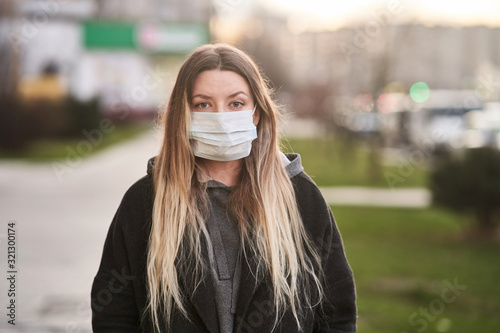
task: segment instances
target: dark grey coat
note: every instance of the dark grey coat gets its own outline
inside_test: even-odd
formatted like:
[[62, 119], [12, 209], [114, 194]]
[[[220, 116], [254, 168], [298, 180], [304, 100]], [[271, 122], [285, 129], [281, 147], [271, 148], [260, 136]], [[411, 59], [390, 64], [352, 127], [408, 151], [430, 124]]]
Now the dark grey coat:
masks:
[[[140, 315], [147, 304], [146, 283], [146, 263], [148, 238], [151, 226], [153, 201], [152, 180], [152, 169], [154, 158], [148, 162], [148, 174], [131, 186], [125, 194], [111, 224], [105, 241], [101, 263], [93, 282], [91, 293], [92, 325], [94, 332], [152, 332], [152, 326], [148, 316], [141, 322]], [[291, 177], [304, 226], [322, 255], [324, 271], [324, 282], [326, 301], [321, 312], [318, 306], [306, 312], [301, 319], [303, 332], [316, 332], [345, 333], [356, 332], [356, 320], [355, 289], [353, 275], [345, 256], [341, 237], [330, 209], [317, 187], [307, 174], [301, 171]], [[273, 298], [268, 279], [262, 276], [255, 276], [256, 266], [256, 258], [251, 255], [251, 251], [247, 251], [249, 257], [242, 261], [241, 278], [236, 309], [234, 332], [250, 332], [267, 333], [271, 331], [274, 320], [274, 311], [271, 306]], [[213, 277], [207, 272], [205, 279], [193, 293], [192, 272], [179, 273], [179, 282], [184, 294], [185, 303], [191, 321], [187, 320], [179, 311], [175, 311], [171, 324], [172, 332], [187, 333], [204, 332], [219, 333], [213, 284]], [[291, 333], [298, 331], [295, 319], [290, 311], [286, 311], [274, 332]], [[202, 236], [204, 262], [209, 262], [206, 241]], [[287, 154], [288, 159], [300, 163], [300, 156], [296, 154]], [[188, 261], [179, 257], [177, 262], [188, 262]]]

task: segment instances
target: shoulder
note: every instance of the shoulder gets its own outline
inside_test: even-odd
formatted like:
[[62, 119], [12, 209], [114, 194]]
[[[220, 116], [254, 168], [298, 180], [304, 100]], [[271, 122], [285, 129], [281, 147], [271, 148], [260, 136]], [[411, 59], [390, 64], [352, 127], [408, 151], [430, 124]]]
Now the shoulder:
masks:
[[306, 201], [310, 204], [315, 204], [325, 205], [326, 203], [318, 187], [309, 175], [304, 171], [303, 171], [291, 178], [297, 198], [300, 198]]
[[297, 204], [306, 228], [311, 231], [313, 230], [319, 233], [323, 232], [331, 227], [333, 217], [330, 208], [318, 187], [306, 172], [303, 171], [291, 178], [292, 183], [294, 187]]
[[154, 198], [152, 176], [146, 175], [135, 182], [127, 189], [122, 198], [115, 217], [116, 226], [126, 232], [134, 232], [143, 229], [151, 220]]
[[146, 198], [152, 197], [153, 193], [153, 181], [151, 175], [145, 175], [136, 181], [131, 185], [129, 187], [126, 191], [123, 197], [122, 202], [130, 203], [135, 202], [142, 201]]

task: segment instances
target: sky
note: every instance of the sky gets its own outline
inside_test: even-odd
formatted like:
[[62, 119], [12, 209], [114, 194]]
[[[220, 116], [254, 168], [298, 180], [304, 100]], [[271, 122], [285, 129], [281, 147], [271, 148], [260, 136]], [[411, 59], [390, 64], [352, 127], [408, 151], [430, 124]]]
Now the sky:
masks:
[[391, 23], [410, 22], [417, 22], [432, 25], [479, 25], [500, 26], [500, 0], [477, 0], [471, 1], [449, 0], [260, 0], [261, 4], [269, 10], [289, 15], [294, 22], [306, 22], [310, 29], [336, 28], [378, 16], [382, 11], [389, 12]]

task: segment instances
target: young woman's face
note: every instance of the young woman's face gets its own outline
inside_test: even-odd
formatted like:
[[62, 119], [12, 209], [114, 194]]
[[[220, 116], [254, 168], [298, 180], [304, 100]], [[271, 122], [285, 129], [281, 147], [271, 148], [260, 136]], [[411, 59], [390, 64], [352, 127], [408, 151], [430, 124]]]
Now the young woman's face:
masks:
[[[245, 79], [234, 71], [207, 70], [200, 73], [195, 80], [190, 103], [192, 112], [226, 112], [248, 110], [254, 110], [254, 100], [249, 86]], [[256, 110], [254, 114], [254, 124], [257, 125], [260, 113]]]

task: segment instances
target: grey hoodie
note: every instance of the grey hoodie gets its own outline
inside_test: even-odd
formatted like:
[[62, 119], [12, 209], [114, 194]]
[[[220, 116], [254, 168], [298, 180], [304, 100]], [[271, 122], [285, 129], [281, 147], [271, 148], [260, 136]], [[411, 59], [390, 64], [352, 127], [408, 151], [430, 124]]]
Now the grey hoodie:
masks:
[[[234, 324], [234, 315], [236, 311], [237, 298], [241, 271], [241, 264], [240, 259], [242, 254], [240, 245], [240, 240], [237, 223], [228, 216], [225, 206], [227, 199], [233, 188], [226, 185], [215, 180], [211, 179], [207, 185], [207, 191], [211, 206], [210, 215], [206, 221], [213, 248], [209, 253], [209, 257], [211, 266], [211, 271], [215, 284], [217, 311], [219, 322], [220, 333], [232, 333]], [[299, 154], [286, 154], [281, 153], [282, 162], [290, 178], [298, 174], [303, 171]]]

